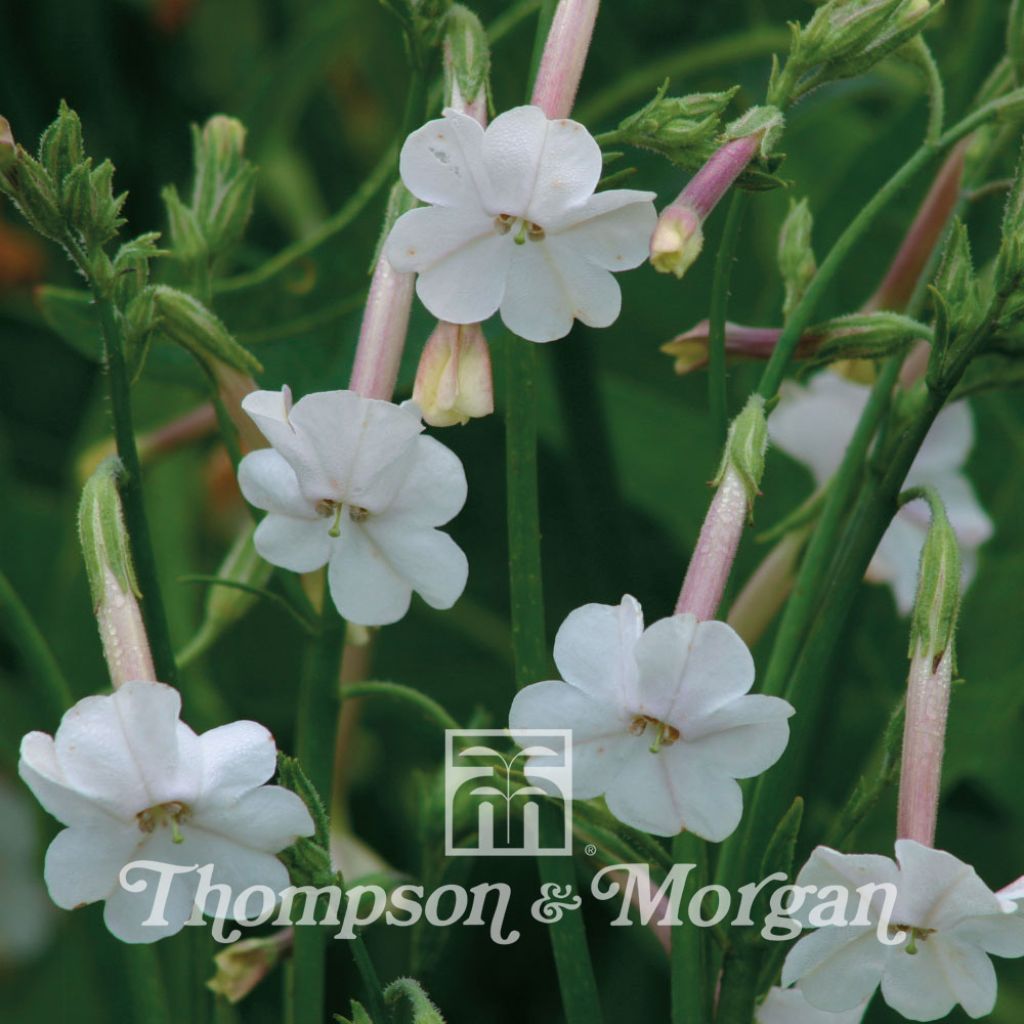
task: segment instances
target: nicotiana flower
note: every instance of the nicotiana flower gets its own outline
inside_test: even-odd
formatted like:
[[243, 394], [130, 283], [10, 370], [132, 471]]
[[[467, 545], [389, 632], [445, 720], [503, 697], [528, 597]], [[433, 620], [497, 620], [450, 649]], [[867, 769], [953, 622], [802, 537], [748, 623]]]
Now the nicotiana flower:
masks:
[[132, 892], [120, 885], [120, 872], [129, 862], [146, 860], [185, 867], [213, 865], [212, 881], [229, 885], [235, 894], [252, 885], [267, 885], [276, 893], [288, 886], [288, 871], [274, 855], [315, 830], [307, 808], [295, 793], [266, 783], [276, 770], [276, 745], [270, 732], [253, 721], [237, 721], [197, 735], [180, 720], [181, 699], [176, 690], [160, 683], [132, 680], [109, 696], [87, 696], [65, 713], [54, 736], [32, 731], [21, 742], [19, 773], [45, 809], [67, 827], [52, 841], [45, 858], [45, 880], [52, 900], [65, 910], [104, 900], [104, 922], [114, 935], [125, 942], [149, 942], [178, 932], [192, 915], [199, 879], [196, 871], [174, 875], [164, 914], [165, 925], [143, 924], [153, 911], [156, 875], [142, 891]]
[[[941, 1020], [959, 1003], [972, 1019], [991, 1013], [997, 996], [997, 978], [989, 956], [1016, 957], [1024, 955], [1024, 920], [1011, 900], [991, 892], [971, 867], [948, 853], [908, 840], [897, 840], [895, 860], [879, 855], [845, 855], [823, 846], [816, 849], [796, 880], [798, 886], [817, 886], [817, 896], [793, 915], [806, 924], [823, 925], [792, 947], [781, 974], [784, 986], [795, 982], [810, 1004], [834, 1012], [851, 1010], [880, 987], [886, 1003], [910, 1021]], [[869, 884], [895, 885], [897, 896], [888, 916], [890, 945], [878, 939], [877, 929], [885, 908], [884, 892], [874, 894], [864, 921], [853, 914], [861, 899], [855, 890]], [[833, 919], [828, 905], [837, 900], [848, 903], [845, 923], [827, 923]]]
[[755, 1012], [755, 1024], [860, 1024], [867, 1009], [869, 1000], [865, 1000], [847, 1012], [836, 1013], [819, 1009], [808, 1002], [799, 989], [773, 987]]
[[[585, 800], [603, 795], [612, 814], [625, 823], [656, 835], [675, 835], [685, 829], [712, 841], [722, 841], [736, 829], [742, 813], [741, 791], [736, 779], [756, 776], [778, 761], [788, 741], [791, 706], [779, 698], [748, 693], [754, 681], [754, 663], [746, 646], [730, 627], [720, 621], [698, 621], [692, 614], [677, 615], [658, 621], [645, 630], [640, 604], [627, 594], [618, 606], [589, 604], [569, 614], [555, 639], [554, 659], [564, 681], [544, 681], [526, 687], [515, 697], [510, 712], [510, 729], [563, 728], [572, 729], [573, 797]], [[527, 770], [543, 763], [539, 756], [530, 760]]]
[[446, 446], [425, 435], [417, 406], [360, 397], [349, 390], [309, 394], [292, 406], [289, 391], [278, 392], [260, 391], [246, 397], [242, 405], [273, 447], [248, 454], [239, 465], [239, 481], [243, 495], [253, 505], [268, 512], [253, 535], [257, 552], [270, 563], [302, 574], [328, 565], [328, 583], [333, 600], [344, 619], [365, 626], [392, 624], [407, 613], [413, 589], [433, 608], [451, 608], [465, 587], [468, 571], [466, 556], [450, 537], [436, 528], [451, 520], [466, 502], [467, 486], [461, 462]]
[[38, 830], [31, 804], [24, 792], [14, 788], [6, 779], [0, 779], [0, 820], [3, 824], [0, 834], [0, 907], [4, 907], [0, 919], [0, 968], [29, 960], [41, 951], [53, 931], [54, 913], [38, 875]]
[[[777, 447], [808, 467], [820, 487], [837, 471], [869, 395], [869, 387], [848, 380], [829, 370], [816, 375], [806, 387], [788, 383], [784, 385], [781, 402], [768, 419], [770, 438]], [[968, 585], [976, 568], [978, 548], [992, 535], [992, 525], [963, 470], [974, 441], [972, 413], [966, 402], [959, 402], [943, 410], [936, 419], [907, 476], [905, 487], [932, 486], [940, 494], [961, 547], [964, 586]], [[930, 520], [927, 504], [917, 500], [904, 506], [892, 520], [868, 568], [867, 579], [890, 584], [901, 614], [910, 614], [916, 591], [918, 563]]]
[[409, 136], [401, 151], [400, 170], [405, 186], [428, 206], [408, 211], [394, 224], [385, 253], [397, 271], [418, 272], [417, 293], [427, 309], [441, 320], [462, 324], [482, 322], [499, 310], [506, 326], [520, 337], [545, 343], [567, 335], [575, 317], [591, 327], [607, 327], [619, 316], [622, 294], [611, 272], [635, 268], [647, 258], [649, 240], [656, 221], [652, 192], [611, 190], [594, 193], [602, 172], [601, 149], [584, 126], [568, 119], [549, 120], [538, 106], [522, 106], [500, 114], [485, 131], [475, 119], [450, 109]]

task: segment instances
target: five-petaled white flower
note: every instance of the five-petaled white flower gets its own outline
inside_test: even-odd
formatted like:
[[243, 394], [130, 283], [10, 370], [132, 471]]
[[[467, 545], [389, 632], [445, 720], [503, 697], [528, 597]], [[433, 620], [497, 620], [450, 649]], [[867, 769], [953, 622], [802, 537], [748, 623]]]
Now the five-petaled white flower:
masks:
[[[828, 371], [817, 374], [806, 387], [786, 382], [779, 405], [768, 420], [770, 438], [777, 447], [808, 467], [819, 487], [825, 485], [838, 468], [869, 396], [869, 388]], [[970, 582], [976, 568], [978, 548], [992, 535], [992, 525], [963, 470], [974, 441], [972, 414], [966, 401], [945, 408], [936, 419], [908, 473], [905, 488], [930, 485], [938, 491], [961, 546], [964, 586]], [[892, 520], [868, 568], [867, 579], [889, 584], [901, 614], [910, 614], [916, 593], [920, 555], [931, 519], [927, 504], [917, 500], [904, 506]]]
[[836, 1013], [819, 1009], [808, 1002], [799, 989], [772, 987], [755, 1013], [755, 1024], [860, 1024], [866, 1012], [869, 1000], [864, 1001], [847, 1012]]
[[459, 324], [482, 322], [499, 310], [503, 321], [514, 334], [539, 343], [565, 337], [576, 318], [593, 327], [608, 327], [618, 316], [621, 304], [620, 288], [610, 272], [631, 269], [645, 261], [656, 220], [654, 193], [625, 189], [594, 192], [602, 173], [601, 149], [583, 125], [567, 119], [549, 120], [537, 106], [522, 106], [500, 114], [485, 131], [476, 120], [450, 109], [408, 136], [401, 153], [400, 170], [405, 186], [429, 206], [408, 211], [394, 225], [386, 247], [387, 258], [398, 271], [418, 273], [417, 293], [428, 310], [440, 319]]
[[[950, 854], [907, 840], [898, 840], [895, 860], [879, 855], [845, 855], [823, 846], [816, 849], [796, 879], [797, 886], [816, 886], [819, 894], [793, 915], [806, 924], [813, 909], [821, 907], [817, 930], [800, 940], [788, 954], [781, 976], [784, 986], [795, 982], [811, 1004], [835, 1012], [852, 1009], [880, 987], [885, 1003], [911, 1021], [941, 1020], [959, 1003], [972, 1019], [991, 1013], [997, 996], [997, 978], [989, 955], [1008, 957], [1024, 956], [1024, 921], [1011, 900], [993, 893], [971, 867]], [[861, 904], [857, 889], [869, 884], [895, 886], [897, 895], [888, 918], [891, 945], [881, 942], [876, 931], [885, 905], [884, 893], [876, 893], [865, 916], [859, 919], [851, 910]], [[831, 925], [827, 904], [847, 902], [851, 919]]]
[[414, 589], [434, 608], [451, 608], [465, 587], [469, 568], [464, 553], [449, 536], [437, 529], [458, 514], [467, 496], [466, 478], [459, 458], [435, 439], [420, 435], [424, 428], [416, 406], [365, 398], [347, 390], [309, 394], [292, 406], [289, 391], [278, 392], [261, 391], [248, 394], [241, 404], [273, 447], [249, 453], [238, 466], [242, 494], [253, 505], [268, 512], [255, 531], [254, 544], [260, 555], [272, 564], [300, 573], [327, 566], [331, 598], [344, 619], [367, 627], [392, 623], [406, 615]]
[[65, 713], [54, 736], [33, 731], [21, 743], [19, 773], [45, 809], [67, 827], [50, 844], [45, 857], [45, 880], [53, 901], [65, 910], [104, 900], [104, 922], [115, 936], [127, 942], [149, 942], [178, 932], [193, 913], [199, 878], [197, 871], [174, 875], [164, 913], [165, 924], [143, 924], [153, 910], [158, 878], [155, 874], [142, 891], [132, 892], [121, 885], [120, 870], [133, 861], [146, 860], [185, 867], [213, 864], [212, 881], [229, 885], [236, 895], [251, 885], [266, 885], [278, 893], [288, 886], [288, 871], [274, 855], [315, 830], [309, 813], [299, 796], [279, 786], [264, 785], [276, 770], [276, 747], [272, 735], [256, 722], [238, 721], [197, 735], [179, 719], [181, 703], [179, 692], [161, 683], [133, 680], [109, 695], [85, 697]]
[[[526, 687], [515, 697], [510, 712], [510, 729], [563, 728], [572, 729], [573, 796], [581, 800], [604, 795], [609, 811], [624, 823], [657, 835], [675, 835], [685, 829], [717, 843], [733, 833], [742, 815], [742, 793], [736, 779], [756, 776], [778, 761], [788, 741], [791, 706], [779, 698], [748, 693], [754, 681], [754, 662], [745, 644], [727, 624], [682, 614], [663, 619], [644, 629], [641, 605], [627, 594], [618, 606], [590, 604], [573, 611], [561, 626], [555, 640], [554, 659], [564, 681], [544, 681]], [[527, 770], [543, 763], [532, 757]]]

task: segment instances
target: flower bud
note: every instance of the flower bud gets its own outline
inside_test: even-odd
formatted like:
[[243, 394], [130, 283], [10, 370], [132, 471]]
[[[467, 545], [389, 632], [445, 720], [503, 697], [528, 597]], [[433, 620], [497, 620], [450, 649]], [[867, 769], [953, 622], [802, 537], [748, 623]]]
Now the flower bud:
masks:
[[729, 428], [723, 459], [714, 483], [718, 484], [724, 479], [729, 469], [734, 470], [742, 481], [750, 509], [759, 493], [768, 441], [768, 434], [764, 398], [753, 393], [742, 411], [733, 421]]
[[83, 489], [79, 510], [79, 534], [105, 657], [114, 688], [131, 680], [154, 681], [156, 677], [138, 600], [141, 595], [135, 577], [117, 482], [122, 470], [121, 461], [112, 457], [100, 464]]
[[10, 125], [6, 118], [0, 117], [0, 174], [13, 165], [17, 159], [17, 148]]
[[[260, 598], [252, 588], [258, 589], [266, 586], [274, 568], [257, 554], [253, 542], [254, 525], [249, 525], [240, 533], [217, 571], [217, 578], [228, 585], [211, 584], [207, 593], [202, 624], [196, 634], [176, 659], [182, 668], [207, 651], [220, 636], [247, 614]], [[229, 584], [241, 584], [244, 588]]]
[[444, 68], [448, 105], [474, 118], [483, 124], [487, 116], [488, 77], [490, 66], [490, 53], [485, 29], [476, 14], [460, 4], [454, 4], [449, 12], [444, 40]]
[[196, 298], [181, 291], [164, 285], [154, 287], [156, 309], [161, 318], [159, 330], [169, 340], [185, 348], [210, 369], [213, 360], [219, 360], [238, 370], [251, 374], [260, 372], [262, 368], [257, 359], [236, 341], [219, 318]]
[[252, 211], [255, 186], [256, 168], [244, 156], [246, 130], [239, 120], [223, 115], [215, 115], [200, 129], [193, 126], [193, 143], [195, 172], [191, 208], [212, 255], [216, 256], [238, 241], [243, 235]]
[[806, 197], [798, 203], [791, 199], [789, 211], [780, 231], [778, 249], [778, 263], [785, 285], [784, 316], [788, 315], [800, 300], [817, 270], [817, 265], [811, 242], [813, 219]]
[[701, 253], [704, 242], [701, 217], [693, 207], [681, 204], [673, 204], [660, 216], [651, 241], [650, 263], [658, 272], [674, 274], [678, 278], [682, 278]]
[[294, 944], [294, 932], [292, 928], [281, 928], [264, 937], [246, 939], [233, 943], [213, 957], [217, 973], [205, 983], [209, 989], [232, 1004], [236, 1004], [249, 994], [282, 958], [290, 952]]
[[436, 428], [467, 423], [469, 419], [490, 415], [494, 409], [490, 352], [486, 339], [479, 324], [457, 325], [441, 321], [425, 344], [418, 368], [412, 397], [419, 407], [426, 423]]
[[47, 128], [40, 139], [39, 152], [39, 161], [49, 174], [56, 187], [60, 188], [68, 175], [84, 161], [84, 153], [81, 124], [78, 116], [62, 99], [57, 117]]

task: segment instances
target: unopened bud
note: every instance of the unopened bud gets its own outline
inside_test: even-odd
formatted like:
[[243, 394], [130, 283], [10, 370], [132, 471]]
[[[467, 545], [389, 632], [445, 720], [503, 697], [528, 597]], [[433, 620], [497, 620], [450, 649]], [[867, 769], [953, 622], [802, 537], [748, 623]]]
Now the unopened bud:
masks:
[[262, 368], [257, 359], [235, 340], [221, 320], [195, 297], [163, 284], [154, 288], [156, 307], [161, 318], [159, 329], [167, 339], [187, 349], [209, 368], [212, 360], [219, 360], [237, 369], [250, 374], [260, 372]]
[[460, 4], [454, 4], [449, 12], [444, 39], [444, 69], [448, 102], [450, 106], [484, 123], [487, 115], [487, 100], [490, 53], [485, 29], [476, 14]]
[[123, 469], [117, 458], [109, 458], [100, 465], [84, 486], [79, 509], [79, 534], [101, 639], [112, 682], [115, 688], [130, 680], [155, 681], [155, 672], [138, 601], [140, 594], [135, 577], [117, 482]]
[[745, 407], [730, 425], [723, 459], [714, 483], [721, 483], [730, 468], [736, 472], [743, 484], [750, 510], [760, 490], [760, 483], [763, 475], [768, 436], [764, 398], [757, 394], [752, 394]]
[[653, 268], [662, 273], [671, 273], [681, 279], [701, 253], [704, 242], [701, 217], [691, 205], [673, 204], [660, 215], [651, 241], [650, 260]]
[[778, 250], [778, 262], [785, 286], [784, 315], [788, 315], [802, 297], [817, 270], [817, 266], [811, 240], [813, 221], [807, 199], [796, 202], [791, 199], [789, 211], [780, 231]]
[[50, 175], [55, 185], [59, 188], [69, 173], [83, 162], [84, 154], [81, 123], [77, 114], [62, 99], [57, 117], [45, 130], [40, 140], [39, 153], [40, 162]]
[[446, 1024], [439, 1010], [431, 1001], [420, 983], [415, 978], [398, 978], [388, 985], [384, 992], [385, 1002], [393, 1006], [404, 999], [408, 1001], [412, 1024]]
[[435, 428], [467, 423], [470, 418], [479, 418], [490, 414], [494, 411], [492, 374], [489, 347], [479, 324], [457, 325], [441, 321], [437, 326], [425, 345], [418, 367], [412, 398], [420, 408], [425, 422]]
[[206, 984], [209, 989], [234, 1005], [247, 996], [284, 956], [291, 951], [294, 944], [294, 932], [292, 928], [282, 928], [265, 937], [245, 939], [232, 944], [213, 957], [217, 972]]
[[251, 215], [255, 186], [256, 169], [244, 155], [246, 131], [240, 120], [223, 115], [215, 115], [201, 129], [193, 128], [195, 174], [191, 208], [212, 254], [220, 253], [240, 239]]
[[0, 174], [17, 161], [17, 146], [9, 122], [0, 115]]

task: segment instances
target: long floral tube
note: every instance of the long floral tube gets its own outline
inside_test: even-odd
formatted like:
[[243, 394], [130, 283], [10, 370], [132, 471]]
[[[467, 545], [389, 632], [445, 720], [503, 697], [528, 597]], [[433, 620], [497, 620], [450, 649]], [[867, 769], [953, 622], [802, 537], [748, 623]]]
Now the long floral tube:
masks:
[[549, 119], [568, 118], [572, 110], [586, 60], [599, 7], [598, 0], [561, 0], [553, 18], [536, 79], [531, 102], [542, 109]]

